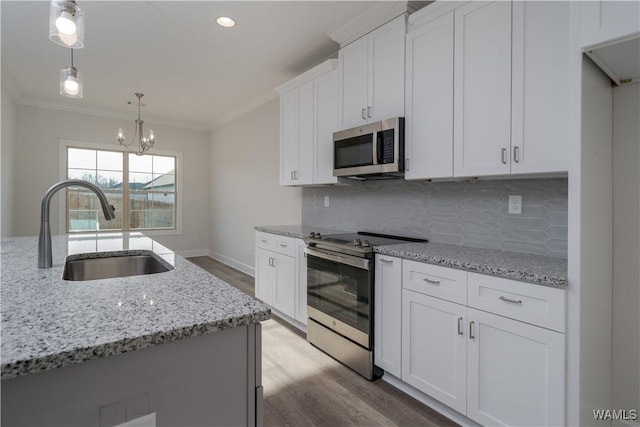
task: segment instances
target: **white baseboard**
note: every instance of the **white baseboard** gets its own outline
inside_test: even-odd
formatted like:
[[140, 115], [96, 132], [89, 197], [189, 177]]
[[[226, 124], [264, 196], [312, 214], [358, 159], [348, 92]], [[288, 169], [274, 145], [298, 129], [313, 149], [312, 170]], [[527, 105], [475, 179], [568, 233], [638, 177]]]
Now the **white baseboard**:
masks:
[[381, 379], [408, 395], [419, 401], [440, 414], [462, 426], [479, 427], [481, 426], [477, 423], [449, 407], [405, 383], [400, 379], [385, 372], [385, 373]]
[[223, 255], [211, 250], [210, 249], [206, 255], [216, 260], [228, 265], [253, 277], [255, 277], [255, 268]]
[[205, 256], [209, 256], [209, 252], [208, 249], [200, 249], [198, 250], [191, 250], [177, 251], [176, 253], [181, 256], [185, 258], [194, 257]]

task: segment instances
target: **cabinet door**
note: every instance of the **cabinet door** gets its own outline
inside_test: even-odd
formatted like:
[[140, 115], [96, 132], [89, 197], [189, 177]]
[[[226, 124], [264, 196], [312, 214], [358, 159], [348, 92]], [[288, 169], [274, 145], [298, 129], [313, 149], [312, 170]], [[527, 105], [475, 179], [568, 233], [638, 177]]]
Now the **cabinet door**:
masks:
[[579, 1], [581, 26], [581, 47], [591, 46], [614, 40], [619, 38], [638, 33], [640, 30], [640, 3], [637, 1], [622, 1], [601, 0], [597, 1]]
[[298, 89], [298, 112], [299, 116], [298, 121], [299, 125], [298, 134], [298, 151], [299, 155], [298, 164], [298, 172], [295, 176], [295, 183], [298, 185], [312, 184], [314, 173], [313, 169], [314, 165], [314, 96], [314, 86], [313, 82], [309, 82]]
[[405, 50], [406, 16], [402, 15], [370, 33], [368, 37], [368, 99], [366, 115], [368, 121], [376, 121], [393, 117], [404, 117], [404, 88], [405, 66]]
[[298, 160], [299, 156], [298, 147], [298, 135], [299, 121], [298, 108], [298, 92], [294, 90], [285, 94], [280, 97], [280, 153], [281, 157], [280, 162], [280, 185], [295, 185], [295, 173], [298, 169]]
[[357, 126], [366, 123], [367, 93], [368, 88], [367, 79], [367, 37], [365, 36], [340, 49], [338, 58], [339, 88], [339, 104], [338, 108], [340, 120], [340, 128], [344, 129]]
[[401, 373], [401, 349], [402, 271], [402, 263], [401, 259], [376, 254], [374, 300], [374, 364], [400, 379]]
[[256, 248], [256, 265], [255, 269], [256, 273], [255, 280], [255, 297], [270, 305], [273, 303], [275, 270], [272, 266], [272, 261], [273, 257], [271, 252], [260, 248]]
[[295, 318], [295, 298], [296, 276], [296, 266], [295, 258], [278, 254], [273, 254], [275, 269], [275, 288], [272, 306], [284, 314], [292, 318]]
[[297, 254], [297, 282], [295, 300], [295, 314], [294, 318], [305, 325], [307, 325], [307, 259], [304, 252], [306, 245], [303, 240], [298, 239], [296, 242]]
[[453, 128], [454, 24], [453, 11], [408, 33], [406, 39], [407, 54], [406, 67], [405, 147], [407, 160], [405, 170], [405, 179], [423, 179], [453, 177]]
[[337, 71], [334, 70], [314, 80], [315, 116], [315, 157], [314, 180], [314, 184], [332, 184], [337, 182], [337, 177], [333, 176], [334, 151], [333, 148], [333, 132], [338, 131], [338, 114], [337, 110], [338, 100], [338, 82]]
[[454, 125], [454, 172], [456, 176], [473, 176], [510, 174], [509, 158], [511, 130], [511, 2], [496, 1], [494, 2], [472, 2], [455, 10], [455, 91], [454, 106], [455, 110]]
[[461, 305], [449, 302], [403, 289], [402, 326], [402, 380], [463, 414], [466, 410], [467, 346], [465, 329], [466, 307]]
[[567, 83], [570, 79], [570, 49], [569, 42], [570, 2], [531, 2], [519, 1], [513, 3], [513, 68], [511, 173], [533, 173], [566, 172], [568, 168], [569, 110], [570, 87]]
[[468, 346], [468, 391], [467, 416], [484, 425], [564, 425], [564, 384], [565, 370], [564, 335], [556, 332], [469, 308], [468, 317], [470, 324]]

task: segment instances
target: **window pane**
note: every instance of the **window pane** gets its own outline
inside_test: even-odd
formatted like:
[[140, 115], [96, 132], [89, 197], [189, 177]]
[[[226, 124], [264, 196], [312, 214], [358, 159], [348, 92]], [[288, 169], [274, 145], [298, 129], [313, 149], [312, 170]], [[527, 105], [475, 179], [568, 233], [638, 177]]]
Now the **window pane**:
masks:
[[131, 153], [129, 156], [129, 170], [132, 172], [143, 172], [152, 173], [152, 155], [145, 155], [139, 156], [135, 154]]
[[116, 219], [109, 221], [106, 220], [100, 203], [97, 197], [93, 192], [82, 187], [69, 187], [67, 190], [67, 208], [69, 211], [69, 223], [67, 224], [69, 232], [86, 231], [113, 230], [121, 230], [123, 226], [122, 217], [122, 193], [105, 191], [109, 203], [116, 208]]
[[175, 195], [172, 193], [165, 195], [161, 193], [148, 193], [144, 194], [131, 194], [131, 229], [175, 228]]
[[96, 169], [96, 151], [94, 150], [72, 148], [68, 148], [68, 168], [92, 169]]
[[129, 190], [142, 190], [152, 181], [153, 177], [151, 173], [133, 173], [133, 172], [129, 174]]
[[153, 174], [153, 180], [144, 188], [148, 190], [154, 189], [152, 190], [156, 191], [164, 191], [175, 192], [175, 175], [171, 174]]
[[97, 184], [100, 188], [105, 189], [118, 189], [122, 188], [122, 182], [123, 176], [122, 172], [109, 171], [97, 170]]
[[68, 169], [68, 178], [73, 179], [78, 179], [90, 182], [91, 183], [96, 183], [96, 170], [78, 169]]
[[97, 169], [115, 171], [122, 171], [123, 167], [123, 153], [108, 151], [97, 151]]
[[169, 172], [173, 173], [175, 169], [175, 157], [159, 156], [153, 156], [153, 170], [154, 174], [164, 174]]

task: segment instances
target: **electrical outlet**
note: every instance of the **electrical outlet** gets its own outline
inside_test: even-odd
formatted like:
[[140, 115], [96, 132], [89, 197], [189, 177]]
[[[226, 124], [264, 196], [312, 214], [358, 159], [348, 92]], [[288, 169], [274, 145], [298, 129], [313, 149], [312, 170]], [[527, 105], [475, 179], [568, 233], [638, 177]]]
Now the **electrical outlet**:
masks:
[[329, 196], [324, 196], [324, 207], [329, 207], [330, 205], [330, 201]]
[[508, 213], [511, 214], [518, 214], [518, 215], [522, 214], [522, 196], [520, 195], [509, 195]]

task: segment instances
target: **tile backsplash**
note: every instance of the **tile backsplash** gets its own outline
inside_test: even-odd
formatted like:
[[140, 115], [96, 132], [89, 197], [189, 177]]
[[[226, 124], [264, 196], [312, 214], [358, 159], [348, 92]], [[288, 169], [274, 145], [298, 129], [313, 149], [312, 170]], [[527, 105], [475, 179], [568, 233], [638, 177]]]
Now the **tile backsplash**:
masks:
[[[344, 181], [348, 185], [302, 188], [302, 225], [306, 226], [354, 231], [367, 231], [424, 238], [437, 242], [536, 254], [567, 258], [567, 206], [568, 182], [566, 178], [552, 179], [484, 180], [473, 182], [411, 182], [400, 179], [375, 181]], [[508, 195], [522, 195], [522, 215], [508, 214]], [[329, 207], [324, 206], [325, 196], [329, 196]]]

